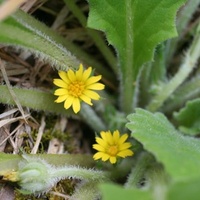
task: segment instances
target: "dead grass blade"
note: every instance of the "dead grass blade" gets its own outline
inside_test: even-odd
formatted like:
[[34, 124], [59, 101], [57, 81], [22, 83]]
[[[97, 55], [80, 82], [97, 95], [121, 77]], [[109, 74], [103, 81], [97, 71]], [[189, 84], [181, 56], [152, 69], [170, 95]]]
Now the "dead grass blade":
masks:
[[4, 20], [7, 17], [16, 11], [20, 6], [21, 5], [28, 0], [8, 0], [4, 2], [0, 7], [0, 21]]

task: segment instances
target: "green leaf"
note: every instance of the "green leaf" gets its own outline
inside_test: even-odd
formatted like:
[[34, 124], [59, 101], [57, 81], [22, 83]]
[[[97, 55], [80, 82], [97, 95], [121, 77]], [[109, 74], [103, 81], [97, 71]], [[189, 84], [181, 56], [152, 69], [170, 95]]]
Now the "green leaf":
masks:
[[167, 199], [172, 200], [186, 200], [190, 199], [195, 200], [199, 200], [200, 194], [199, 186], [200, 184], [200, 179], [194, 179], [196, 180], [192, 180], [185, 182], [177, 182], [171, 185], [168, 192]]
[[[54, 102], [56, 98], [53, 94], [49, 92], [45, 92], [40, 90], [34, 89], [29, 89], [13, 87], [12, 89], [16, 96], [22, 106], [31, 108], [35, 110], [41, 110], [58, 114], [66, 115], [68, 116], [72, 114], [73, 112], [70, 110], [68, 110], [64, 109], [63, 104], [58, 104]], [[2, 103], [11, 105], [15, 105], [15, 103], [12, 97], [9, 92], [8, 88], [4, 85], [0, 85], [0, 102]]]
[[169, 175], [170, 175], [176, 180], [185, 180], [200, 177], [200, 140], [186, 136], [184, 136], [177, 132], [171, 124], [163, 114], [159, 113], [153, 114], [145, 110], [141, 109], [136, 109], [136, 113], [129, 115], [128, 118], [131, 121], [126, 125], [132, 132], [132, 136], [142, 143], [145, 149], [153, 154], [159, 162], [161, 162]]
[[55, 66], [59, 69], [67, 70], [69, 66], [70, 67], [77, 68], [80, 62], [72, 55], [70, 51], [63, 47], [63, 45], [55, 41], [56, 35], [52, 30], [48, 28], [43, 24], [24, 12], [19, 9], [16, 13], [9, 17], [4, 21], [0, 23], [0, 42], [4, 44], [17, 46], [28, 49], [34, 53], [42, 59], [51, 63], [51, 65]]
[[[72, 109], [65, 110], [63, 103], [59, 103], [59, 104], [54, 102], [56, 98], [51, 92], [43, 91], [36, 89], [30, 89], [13, 87], [11, 88], [10, 88], [14, 93], [20, 104], [24, 107], [28, 107], [35, 110], [40, 110], [52, 113], [59, 114], [67, 116], [74, 116]], [[106, 127], [100, 118], [97, 114], [91, 107], [91, 106], [87, 105], [83, 102], [81, 106], [80, 116], [84, 119], [86, 123], [91, 126], [94, 130], [98, 132], [106, 129]], [[5, 104], [14, 105], [15, 105], [15, 103], [6, 85], [0, 85], [0, 102]]]
[[9, 171], [13, 170], [17, 170], [18, 166], [18, 163], [22, 160], [21, 156], [12, 154], [7, 154], [0, 152], [0, 172], [1, 176], [3, 171], [11, 170]]
[[164, 63], [164, 44], [162, 43], [156, 47], [154, 62], [148, 63], [142, 67], [141, 73], [139, 77], [139, 107], [145, 107], [151, 98], [152, 94], [152, 89], [159, 86], [162, 82], [166, 81], [166, 67]]
[[185, 107], [180, 110], [179, 112], [175, 112], [174, 114], [174, 118], [178, 121], [179, 125], [179, 129], [184, 133], [188, 134], [193, 135], [200, 133], [200, 98], [190, 101], [188, 101]]
[[177, 32], [175, 26], [175, 18], [178, 8], [186, 2], [186, 0], [153, 0], [149, 1], [139, 0], [127, 0], [122, 2], [114, 0], [89, 0], [90, 10], [88, 22], [88, 26], [95, 29], [101, 30], [105, 32], [109, 43], [113, 45], [116, 49], [119, 57], [121, 76], [120, 74], [121, 80], [123, 109], [128, 113], [130, 112], [130, 105], [132, 105], [133, 97], [133, 86], [141, 66], [148, 61], [152, 61], [155, 47], [161, 42], [177, 35]]
[[101, 183], [100, 188], [102, 192], [103, 200], [123, 200], [121, 199], [130, 200], [136, 199], [149, 200], [153, 200], [151, 193], [149, 191], [145, 191], [134, 189], [126, 189], [117, 185], [111, 184], [102, 184]]
[[[94, 165], [94, 161], [92, 157], [88, 155], [70, 154], [64, 154], [57, 156], [59, 155], [53, 154], [38, 154], [36, 155], [28, 155], [29, 157], [36, 158], [40, 158], [53, 165], [58, 166], [68, 165], [70, 166], [74, 165], [84, 167], [93, 167]], [[0, 152], [0, 173], [7, 170], [17, 170], [19, 162], [23, 160], [23, 157], [19, 155], [9, 154], [7, 154]]]
[[98, 62], [95, 58], [87, 53], [79, 47], [61, 36], [53, 30], [48, 27], [47, 26], [21, 10], [18, 10], [17, 12], [2, 22], [0, 24], [1, 31], [0, 32], [0, 43], [19, 47], [29, 50], [37, 56], [43, 61], [48, 62], [53, 66], [54, 66], [58, 69], [68, 70], [68, 67], [76, 69], [79, 65], [79, 60], [75, 57], [77, 57], [84, 63], [88, 65], [92, 66], [105, 78], [115, 82], [115, 78], [109, 70], [102, 68], [102, 64]]

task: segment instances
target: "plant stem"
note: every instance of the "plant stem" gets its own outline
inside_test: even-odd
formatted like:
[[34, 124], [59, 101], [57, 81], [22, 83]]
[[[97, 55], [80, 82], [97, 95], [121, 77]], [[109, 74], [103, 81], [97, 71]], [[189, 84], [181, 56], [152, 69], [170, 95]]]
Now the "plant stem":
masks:
[[153, 193], [153, 199], [156, 200], [167, 200], [167, 193], [168, 189], [169, 181], [168, 177], [163, 169], [160, 165], [160, 164], [155, 163], [153, 167], [148, 171], [148, 177], [150, 182], [150, 186]]
[[170, 113], [174, 110], [176, 110], [183, 106], [184, 105], [186, 101], [193, 99], [197, 97], [199, 97], [200, 93], [200, 89], [199, 91], [200, 85], [200, 78], [199, 76], [193, 79], [189, 82], [186, 83], [182, 86], [174, 93], [173, 97], [169, 98], [166, 102], [165, 106], [161, 108], [162, 112], [166, 113]]
[[97, 184], [95, 184], [92, 182], [87, 182], [83, 184], [82, 184], [80, 188], [79, 185], [77, 187], [75, 191], [72, 196], [70, 196], [69, 200], [93, 200], [100, 199], [100, 192], [97, 186]]
[[85, 122], [91, 126], [95, 131], [99, 132], [103, 130], [106, 130], [106, 126], [103, 122], [102, 120], [91, 107], [83, 103], [82, 106], [80, 113], [81, 117], [85, 120]]
[[184, 62], [179, 70], [175, 76], [170, 80], [168, 84], [164, 85], [161, 92], [155, 96], [147, 107], [148, 110], [154, 112], [160, 108], [163, 104], [166, 99], [180, 86], [192, 71], [193, 70], [198, 59], [200, 54], [200, 25], [199, 25], [194, 39], [192, 44], [186, 55]]
[[51, 173], [51, 177], [52, 179], [55, 178], [61, 180], [65, 178], [73, 178], [82, 180], [93, 181], [99, 182], [103, 181], [108, 180], [108, 174], [102, 171], [92, 170], [93, 169], [88, 169], [77, 167], [71, 167], [65, 166], [67, 167], [58, 168]]
[[108, 172], [99, 171], [91, 169], [82, 168], [79, 166], [66, 166], [66, 165], [61, 167], [59, 166], [56, 167], [50, 164], [45, 161], [38, 158], [31, 158], [30, 156], [24, 155], [24, 159], [18, 164], [18, 168], [17, 172], [13, 175], [12, 179], [13, 179], [18, 182], [22, 190], [26, 192], [27, 193], [33, 193], [38, 194], [43, 193], [48, 191], [59, 181], [67, 178], [78, 179], [88, 182], [96, 186], [97, 183], [102, 182], [106, 180], [109, 180], [109, 176], [110, 176]]
[[143, 152], [145, 153], [142, 153], [138, 159], [137, 163], [136, 164], [132, 169], [125, 186], [127, 187], [125, 188], [133, 188], [138, 187], [138, 185], [141, 180], [144, 176], [145, 172], [146, 171], [148, 166], [151, 162], [152, 161], [152, 157], [149, 153]]

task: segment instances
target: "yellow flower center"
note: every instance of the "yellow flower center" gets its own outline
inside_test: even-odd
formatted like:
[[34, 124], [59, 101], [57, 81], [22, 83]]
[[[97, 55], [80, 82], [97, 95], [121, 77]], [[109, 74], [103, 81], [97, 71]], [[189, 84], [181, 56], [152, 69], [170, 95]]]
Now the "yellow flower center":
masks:
[[69, 83], [68, 90], [68, 91], [70, 95], [75, 97], [79, 97], [83, 94], [84, 88], [84, 84], [80, 81], [76, 81], [74, 82], [70, 84]]
[[110, 146], [107, 151], [107, 153], [111, 156], [116, 156], [116, 155], [118, 152], [118, 148], [115, 144], [114, 146]]

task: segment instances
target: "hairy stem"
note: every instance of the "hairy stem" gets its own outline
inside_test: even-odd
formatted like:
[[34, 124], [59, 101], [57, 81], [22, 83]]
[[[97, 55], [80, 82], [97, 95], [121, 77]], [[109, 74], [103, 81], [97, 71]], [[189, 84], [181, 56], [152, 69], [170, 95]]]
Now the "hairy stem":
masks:
[[147, 168], [152, 161], [152, 156], [148, 153], [144, 152], [146, 153], [142, 153], [142, 154], [139, 158], [136, 164], [137, 165], [133, 167], [130, 174], [129, 175], [128, 179], [125, 186], [127, 187], [125, 188], [133, 188], [138, 187], [138, 185], [144, 176], [145, 172], [146, 172]]
[[182, 86], [174, 93], [172, 97], [167, 100], [164, 107], [161, 108], [162, 112], [166, 113], [170, 113], [174, 110], [176, 110], [183, 106], [184, 105], [186, 101], [199, 97], [200, 93], [200, 89], [199, 91], [200, 85], [200, 78], [199, 76], [186, 83]]
[[191, 46], [186, 55], [184, 62], [181, 67], [177, 73], [162, 89], [162, 91], [154, 97], [147, 107], [147, 109], [153, 112], [157, 110], [162, 106], [166, 99], [170, 97], [170, 96], [185, 80], [192, 71], [193, 70], [198, 59], [200, 54], [200, 25], [199, 25], [193, 42]]
[[94, 130], [99, 132], [103, 130], [106, 130], [106, 126], [102, 120], [91, 107], [85, 104], [82, 104], [82, 108], [80, 112], [81, 117], [87, 122], [85, 123], [88, 123]]

